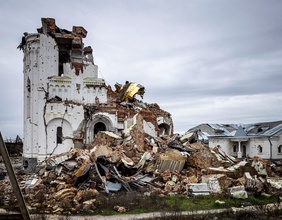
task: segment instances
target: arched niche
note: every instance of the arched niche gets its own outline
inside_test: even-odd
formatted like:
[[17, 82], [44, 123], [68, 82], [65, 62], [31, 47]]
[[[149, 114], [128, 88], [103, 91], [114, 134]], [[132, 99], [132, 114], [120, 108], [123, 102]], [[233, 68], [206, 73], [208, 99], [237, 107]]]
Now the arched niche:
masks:
[[91, 120], [87, 122], [86, 135], [86, 143], [89, 144], [93, 141], [96, 134], [100, 131], [109, 131], [114, 132], [115, 130], [113, 127], [113, 123], [109, 117], [105, 115], [101, 114], [97, 114], [92, 117], [92, 120]]

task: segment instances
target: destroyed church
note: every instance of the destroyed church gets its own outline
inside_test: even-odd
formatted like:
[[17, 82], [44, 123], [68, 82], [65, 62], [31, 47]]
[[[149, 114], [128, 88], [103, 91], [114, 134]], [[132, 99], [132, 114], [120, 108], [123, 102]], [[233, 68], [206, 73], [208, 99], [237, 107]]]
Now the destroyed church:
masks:
[[40, 162], [44, 161], [47, 157], [67, 152], [73, 148], [85, 148], [95, 142], [95, 137], [99, 131], [107, 132], [108, 136], [114, 138], [133, 138], [139, 150], [142, 151], [144, 146], [144, 135], [147, 134], [153, 137], [165, 135], [169, 136], [173, 135], [173, 124], [171, 115], [156, 104], [149, 104], [137, 99], [136, 94], [143, 98], [145, 87], [135, 82], [116, 83], [114, 91], [110, 86], [105, 84], [104, 79], [98, 77], [98, 67], [94, 62], [92, 47], [83, 45], [83, 38], [87, 37], [87, 32], [82, 26], [73, 26], [72, 31], [57, 27], [54, 18], [42, 18], [42, 27], [37, 29], [37, 33], [24, 33], [19, 48], [23, 50], [24, 56], [23, 62], [24, 84], [24, 132], [23, 165], [26, 170], [32, 170]]
[[[156, 104], [148, 104], [136, 98], [145, 94], [145, 87], [135, 82], [116, 83], [114, 90], [97, 75], [97, 67], [94, 63], [91, 47], [84, 47], [82, 40], [88, 32], [82, 27], [74, 26], [71, 32], [57, 27], [53, 18], [42, 18], [42, 28], [38, 28], [38, 33], [25, 33], [19, 46], [24, 52], [24, 120], [23, 172], [21, 163], [17, 170], [20, 175], [20, 188], [30, 211], [36, 213], [64, 215], [94, 212], [101, 209], [104, 204], [119, 212], [136, 209], [141, 202], [135, 195], [147, 196], [154, 195], [145, 198], [145, 203], [150, 199], [164, 210], [163, 202], [159, 205], [159, 198], [169, 195], [184, 195], [188, 198], [195, 195], [228, 194], [231, 198], [245, 199], [251, 194], [259, 196], [265, 193], [269, 195], [281, 195], [282, 181], [282, 160], [268, 161], [256, 155], [256, 148], [260, 145], [260, 155], [268, 159], [270, 154], [270, 147], [280, 154], [282, 123], [262, 123], [255, 126], [233, 126], [209, 125], [205, 124], [195, 128], [184, 135], [174, 134], [171, 115]], [[11, 208], [15, 202], [10, 183], [3, 174], [0, 183], [0, 205], [4, 204]], [[129, 200], [124, 199], [128, 192]], [[115, 192], [123, 193], [115, 196]]]

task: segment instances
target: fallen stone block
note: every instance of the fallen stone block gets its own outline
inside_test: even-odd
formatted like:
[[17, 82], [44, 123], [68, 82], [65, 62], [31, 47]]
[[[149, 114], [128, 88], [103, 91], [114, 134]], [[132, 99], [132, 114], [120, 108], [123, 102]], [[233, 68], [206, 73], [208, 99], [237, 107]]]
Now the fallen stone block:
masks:
[[92, 149], [91, 149], [90, 153], [90, 157], [92, 162], [96, 162], [98, 157], [104, 156], [105, 157], [110, 159], [112, 154], [113, 154], [113, 149], [106, 145], [98, 145], [96, 146]]
[[[225, 183], [227, 178], [229, 178], [224, 174], [213, 174], [211, 175], [203, 175], [202, 178], [202, 183], [208, 183], [212, 193], [221, 193], [226, 187], [226, 183]], [[231, 183], [230, 184], [231, 186]]]
[[256, 155], [253, 159], [251, 166], [254, 167], [258, 174], [261, 175], [269, 176], [268, 173], [267, 167], [271, 167], [270, 166], [269, 162], [264, 160], [257, 156]]
[[280, 190], [281, 188], [282, 190], [282, 178], [267, 178], [267, 182], [270, 183], [271, 186], [275, 188]]
[[211, 152], [209, 148], [205, 147], [202, 148], [195, 152], [191, 152], [191, 154], [187, 159], [189, 165], [200, 169], [205, 169], [208, 167], [220, 167], [221, 165], [220, 161], [217, 159], [215, 155]]
[[61, 200], [67, 198], [68, 198], [72, 200], [75, 196], [77, 192], [77, 189], [73, 187], [69, 188], [63, 189], [55, 193], [53, 196], [56, 200]]
[[246, 193], [245, 188], [242, 184], [241, 186], [235, 186], [228, 189], [228, 192], [229, 196], [233, 197], [234, 198], [238, 198], [243, 199], [248, 198], [247, 191]]
[[191, 184], [187, 184], [187, 189], [188, 195], [209, 195], [211, 190], [210, 189], [208, 184], [206, 183], [189, 183]]
[[212, 167], [208, 167], [207, 169], [209, 174], [225, 174], [229, 177], [236, 179], [243, 177], [243, 176], [245, 172], [249, 172], [253, 176], [258, 174], [256, 170], [251, 166], [251, 164], [245, 161], [241, 161], [241, 162], [227, 168], [219, 167], [216, 168]]
[[157, 162], [157, 166], [160, 171], [162, 172], [166, 170], [168, 170], [171, 172], [175, 171], [176, 170], [180, 171], [182, 170], [184, 166], [186, 161], [186, 157], [182, 155], [180, 151], [172, 149], [171, 149], [162, 154], [160, 154], [159, 159]]
[[96, 201], [96, 199], [93, 199], [85, 201], [83, 203], [83, 209], [82, 207], [83, 211], [87, 211], [94, 210], [95, 209], [95, 205], [94, 205]]
[[125, 213], [126, 212], [126, 208], [122, 206], [114, 206], [114, 210], [121, 213]]
[[184, 135], [180, 138], [180, 140], [182, 143], [187, 142], [191, 142], [194, 138], [195, 140], [196, 136], [195, 132], [192, 132], [188, 133]]
[[113, 132], [105, 131], [101, 131], [96, 134], [95, 137], [94, 141], [92, 145], [95, 146], [99, 145], [112, 146], [118, 145], [120, 140], [122, 140], [122, 138], [114, 133]]
[[222, 192], [219, 182], [217, 178], [210, 178], [208, 181], [208, 183], [211, 193], [220, 193]]
[[55, 156], [49, 157], [46, 161], [47, 167], [51, 168], [63, 162], [72, 158], [73, 158], [76, 153], [76, 149], [75, 151], [74, 149], [70, 151], [65, 153], [60, 154]]

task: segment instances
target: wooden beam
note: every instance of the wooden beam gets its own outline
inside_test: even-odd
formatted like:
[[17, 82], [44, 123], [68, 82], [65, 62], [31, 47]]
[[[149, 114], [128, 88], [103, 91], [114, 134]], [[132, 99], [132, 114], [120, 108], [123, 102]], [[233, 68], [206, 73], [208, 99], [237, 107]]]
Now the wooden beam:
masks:
[[30, 216], [27, 208], [17, 180], [15, 174], [14, 170], [11, 163], [7, 149], [4, 141], [3, 140], [1, 132], [0, 133], [0, 152], [2, 156], [3, 160], [7, 170], [15, 195], [19, 203], [20, 210], [22, 214], [24, 220], [30, 220]]

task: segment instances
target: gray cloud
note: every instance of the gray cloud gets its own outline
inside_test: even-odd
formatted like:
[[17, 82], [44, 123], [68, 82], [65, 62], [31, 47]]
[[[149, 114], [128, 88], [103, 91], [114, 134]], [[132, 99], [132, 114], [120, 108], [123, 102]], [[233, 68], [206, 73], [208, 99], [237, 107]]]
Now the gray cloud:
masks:
[[210, 1], [206, 0], [200, 1], [184, 0], [168, 1], [137, 1], [133, 0], [115, 1], [111, 0], [99, 1], [82, 1], [78, 3], [74, 1], [27, 1], [10, 1], [0, 2], [0, 18], [3, 22], [0, 32], [2, 37], [0, 43], [0, 62], [1, 66], [0, 83], [1, 93], [0, 128], [4, 136], [12, 137], [18, 134], [22, 135], [22, 57], [22, 52], [16, 50], [23, 32], [36, 32], [36, 28], [41, 26], [40, 17], [54, 17], [59, 27], [71, 30], [73, 25], [82, 25], [88, 30], [88, 37], [84, 40], [85, 45], [91, 45], [94, 51], [94, 61], [99, 67], [99, 73], [112, 87], [115, 82], [134, 81], [141, 83], [146, 87], [145, 102], [157, 102], [163, 108], [172, 114], [175, 122], [175, 131], [183, 132], [200, 123], [208, 122], [219, 123], [248, 123], [262, 121], [281, 120], [282, 94], [281, 84], [282, 58], [282, 46], [281, 42], [282, 30], [281, 12], [282, 2], [278, 0], [260, 1], [249, 0], [229, 1], [220, 0]]

